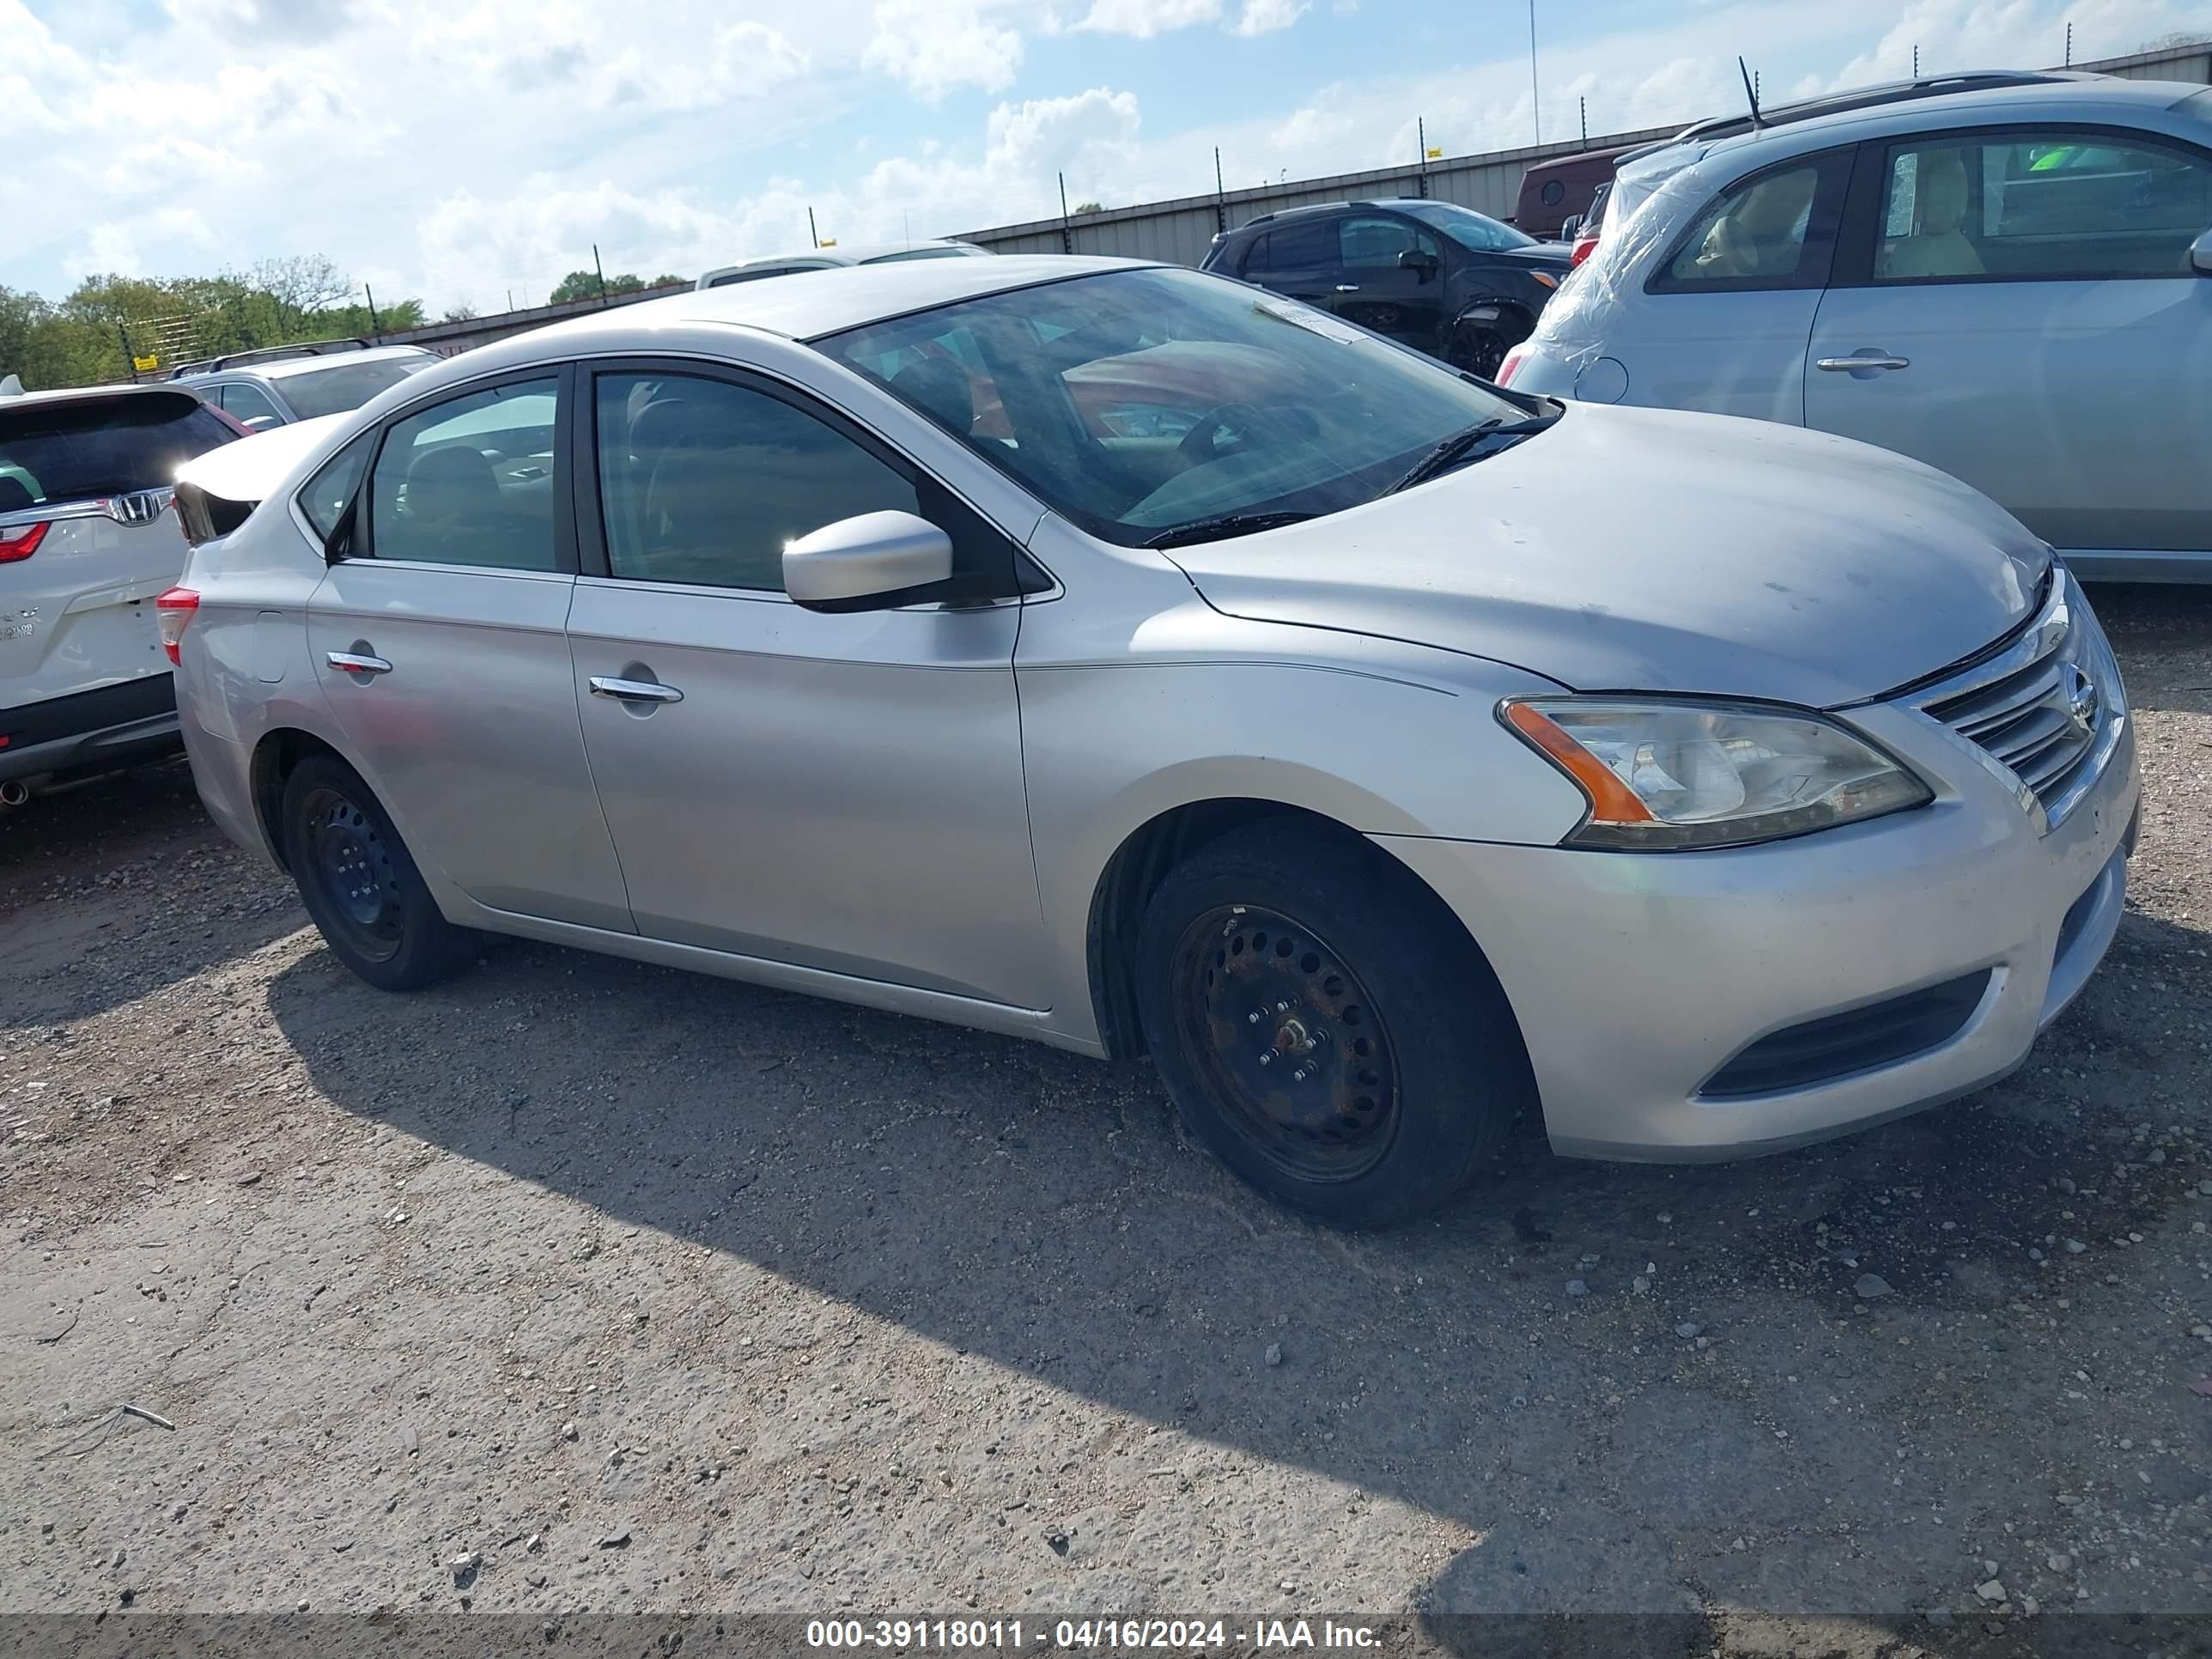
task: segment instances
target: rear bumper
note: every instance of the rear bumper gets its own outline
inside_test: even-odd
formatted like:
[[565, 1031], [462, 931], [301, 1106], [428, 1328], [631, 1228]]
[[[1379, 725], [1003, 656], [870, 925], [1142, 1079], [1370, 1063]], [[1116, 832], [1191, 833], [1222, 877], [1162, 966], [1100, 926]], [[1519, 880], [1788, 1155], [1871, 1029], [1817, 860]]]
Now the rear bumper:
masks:
[[[1982, 768], [1944, 763], [1950, 735], [1880, 709], [1863, 717], [1887, 744], [1949, 782], [1935, 805], [1860, 825], [1730, 852], [1647, 855], [1376, 836], [1456, 910], [1490, 957], [1522, 1028], [1553, 1146], [1562, 1153], [1650, 1161], [1723, 1159], [1778, 1151], [1900, 1115], [1985, 1087], [2022, 1064], [2036, 1036], [2082, 988], [2118, 929], [2139, 787], [2130, 720], [2092, 791], [2059, 827], [2045, 835], [2002, 782]], [[1941, 1027], [1923, 1044], [1883, 1047], [1883, 1036], [1934, 1012]]]
[[122, 765], [175, 750], [180, 741], [173, 675], [162, 672], [88, 691], [0, 710], [0, 781], [102, 769]]

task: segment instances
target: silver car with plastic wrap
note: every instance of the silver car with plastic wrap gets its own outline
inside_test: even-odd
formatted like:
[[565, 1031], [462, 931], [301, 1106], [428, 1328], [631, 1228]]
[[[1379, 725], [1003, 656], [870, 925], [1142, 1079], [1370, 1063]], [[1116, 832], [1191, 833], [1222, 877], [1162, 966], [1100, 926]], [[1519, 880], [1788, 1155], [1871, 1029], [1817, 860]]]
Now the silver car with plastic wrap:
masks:
[[474, 961], [478, 931], [559, 942], [1038, 1039], [1094, 1056], [1149, 1053], [1194, 1133], [1242, 1176], [1303, 1211], [1355, 1225], [1430, 1211], [1461, 1189], [1516, 1111], [1534, 1106], [1560, 1152], [1639, 1158], [1732, 1157], [1792, 1146], [1979, 1089], [2011, 1070], [2092, 972], [2117, 927], [2138, 790], [2132, 728], [2112, 656], [2079, 591], [2038, 540], [1971, 489], [1865, 446], [1771, 426], [1504, 394], [1297, 303], [1200, 273], [1115, 261], [998, 258], [817, 273], [644, 304], [490, 345], [415, 379], [251, 479], [257, 437], [179, 493], [198, 545], [169, 617], [198, 786], [222, 826], [289, 868], [333, 952], [374, 986], [420, 988]]

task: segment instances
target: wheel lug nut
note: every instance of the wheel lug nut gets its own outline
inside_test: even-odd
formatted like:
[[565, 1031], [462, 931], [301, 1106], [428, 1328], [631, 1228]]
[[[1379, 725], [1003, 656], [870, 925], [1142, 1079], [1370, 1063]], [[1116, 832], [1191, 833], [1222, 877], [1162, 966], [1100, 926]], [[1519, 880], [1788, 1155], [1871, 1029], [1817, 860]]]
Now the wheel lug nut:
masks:
[[1288, 1012], [1291, 1006], [1290, 1002], [1279, 1000], [1274, 1004], [1274, 1011], [1279, 1013], [1285, 1013]]
[[1264, 1017], [1264, 1010], [1255, 1010], [1248, 1016], [1248, 1023], [1255, 1024], [1261, 1023]]
[[1300, 1068], [1294, 1071], [1292, 1074], [1294, 1081], [1302, 1082], [1306, 1079], [1308, 1073], [1304, 1068]]
[[1271, 1065], [1274, 1058], [1274, 1052], [1271, 1049], [1261, 1051], [1258, 1059], [1258, 1064], [1263, 1067]]

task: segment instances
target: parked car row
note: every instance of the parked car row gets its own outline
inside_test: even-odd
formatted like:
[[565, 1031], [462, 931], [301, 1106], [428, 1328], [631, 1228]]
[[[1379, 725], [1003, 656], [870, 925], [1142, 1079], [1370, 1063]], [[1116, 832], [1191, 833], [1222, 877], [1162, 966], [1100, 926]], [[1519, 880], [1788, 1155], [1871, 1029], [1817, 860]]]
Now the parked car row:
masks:
[[1966, 485], [1869, 447], [1781, 427], [1559, 400], [1492, 386], [1319, 308], [1200, 271], [1058, 257], [946, 259], [770, 278], [608, 312], [489, 345], [415, 376], [315, 434], [295, 428], [188, 462], [178, 483], [198, 544], [160, 609], [196, 780], [219, 825], [288, 871], [333, 953], [375, 987], [425, 987], [476, 957], [478, 933], [524, 935], [1028, 1036], [1091, 1055], [1149, 1054], [1197, 1139], [1280, 1202], [1347, 1225], [1395, 1221], [1450, 1201], [1517, 1111], [1535, 1109], [1560, 1151], [1643, 1159], [1730, 1157], [1794, 1145], [1969, 1091], [2006, 1073], [2086, 981], [2118, 926], [2138, 790], [2132, 723], [2115, 663], [2081, 592], [2040, 539]]

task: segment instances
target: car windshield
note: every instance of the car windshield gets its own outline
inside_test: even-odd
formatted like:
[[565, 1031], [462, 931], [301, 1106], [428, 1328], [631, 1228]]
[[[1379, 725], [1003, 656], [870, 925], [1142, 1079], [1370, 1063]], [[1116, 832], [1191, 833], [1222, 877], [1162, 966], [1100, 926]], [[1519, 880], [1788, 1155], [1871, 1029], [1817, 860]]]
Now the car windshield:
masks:
[[877, 380], [1093, 534], [1132, 546], [1201, 521], [1268, 514], [1315, 516], [1362, 504], [1384, 493], [1442, 441], [1484, 422], [1517, 422], [1530, 410], [1466, 376], [1294, 301], [1199, 272], [1159, 268], [1103, 272], [978, 298], [824, 337], [815, 345]]
[[1503, 222], [1458, 204], [1431, 199], [1397, 204], [1400, 210], [1431, 226], [1462, 246], [1478, 252], [1498, 251], [1534, 246], [1535, 239]]
[[288, 374], [277, 380], [284, 398], [299, 419], [307, 419], [357, 409], [386, 389], [438, 362], [437, 357], [410, 356], [366, 362], [348, 362]]
[[236, 430], [186, 392], [97, 398], [73, 403], [0, 404], [0, 512], [170, 486], [181, 463], [238, 436]]

